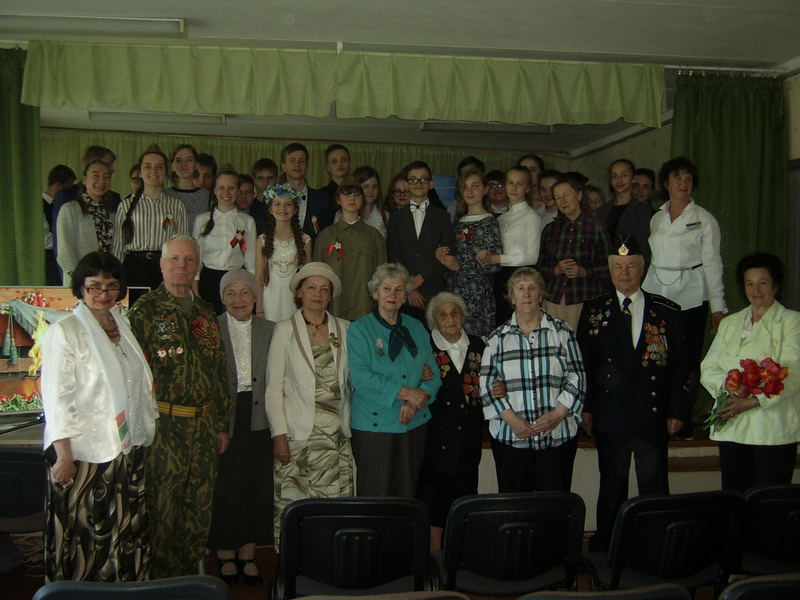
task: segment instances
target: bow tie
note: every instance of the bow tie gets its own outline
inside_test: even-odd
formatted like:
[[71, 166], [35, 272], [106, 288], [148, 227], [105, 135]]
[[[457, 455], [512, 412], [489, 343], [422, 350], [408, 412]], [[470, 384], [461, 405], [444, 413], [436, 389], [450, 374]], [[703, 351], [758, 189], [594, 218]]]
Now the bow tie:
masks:
[[422, 212], [425, 212], [427, 207], [427, 203], [423, 203], [418, 205], [412, 202], [409, 206], [412, 213], [418, 210]]

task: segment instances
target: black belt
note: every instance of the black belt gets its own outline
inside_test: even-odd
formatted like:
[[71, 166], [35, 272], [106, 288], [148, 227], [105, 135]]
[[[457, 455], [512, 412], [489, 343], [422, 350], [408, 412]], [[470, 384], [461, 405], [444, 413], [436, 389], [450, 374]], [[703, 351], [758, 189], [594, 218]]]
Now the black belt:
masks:
[[161, 250], [156, 251], [130, 251], [126, 253], [126, 257], [127, 256], [138, 258], [142, 258], [150, 260], [155, 259], [161, 259]]

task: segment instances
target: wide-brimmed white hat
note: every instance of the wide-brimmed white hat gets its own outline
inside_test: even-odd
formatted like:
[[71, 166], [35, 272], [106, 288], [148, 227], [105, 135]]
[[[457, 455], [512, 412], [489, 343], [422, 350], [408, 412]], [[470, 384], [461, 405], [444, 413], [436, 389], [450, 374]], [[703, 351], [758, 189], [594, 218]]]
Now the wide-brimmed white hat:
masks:
[[309, 262], [302, 267], [292, 278], [290, 282], [290, 288], [294, 293], [302, 281], [309, 277], [316, 276], [320, 276], [329, 280], [333, 287], [332, 298], [337, 297], [341, 292], [341, 282], [339, 278], [328, 264], [321, 262]]

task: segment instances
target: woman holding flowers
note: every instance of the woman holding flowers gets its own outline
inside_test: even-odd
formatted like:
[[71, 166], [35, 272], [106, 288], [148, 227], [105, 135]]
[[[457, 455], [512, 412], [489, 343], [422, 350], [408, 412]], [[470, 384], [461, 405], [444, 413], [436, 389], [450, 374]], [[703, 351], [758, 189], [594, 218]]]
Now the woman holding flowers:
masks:
[[756, 253], [743, 257], [737, 265], [737, 278], [749, 302], [747, 308], [721, 321], [718, 333], [701, 365], [701, 382], [711, 394], [719, 399], [710, 419], [712, 423], [711, 439], [719, 442], [719, 447], [723, 488], [743, 492], [753, 485], [790, 484], [795, 464], [800, 427], [800, 313], [785, 308], [775, 299], [784, 276], [784, 267], [776, 256], [764, 253]]

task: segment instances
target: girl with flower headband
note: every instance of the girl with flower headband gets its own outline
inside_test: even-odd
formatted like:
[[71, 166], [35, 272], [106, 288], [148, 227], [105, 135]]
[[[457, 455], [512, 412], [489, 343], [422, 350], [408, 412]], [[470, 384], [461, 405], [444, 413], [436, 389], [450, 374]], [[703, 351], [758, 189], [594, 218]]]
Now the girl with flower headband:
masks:
[[244, 269], [254, 274], [256, 269], [256, 228], [254, 218], [239, 211], [236, 205], [240, 180], [238, 174], [231, 169], [223, 169], [217, 176], [212, 187], [210, 198], [210, 211], [197, 216], [194, 227], [194, 236], [200, 246], [203, 266], [195, 282], [195, 293], [214, 306], [215, 314], [222, 314], [226, 311], [220, 295], [220, 282], [225, 273], [233, 269]]
[[296, 311], [293, 294], [289, 286], [291, 279], [300, 267], [311, 260], [311, 237], [302, 232], [298, 216], [298, 204], [301, 194], [285, 183], [268, 187], [264, 194], [269, 209], [265, 231], [257, 240], [256, 249], [256, 276], [258, 285], [262, 292], [257, 299], [257, 314], [275, 322], [287, 319]]

